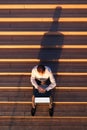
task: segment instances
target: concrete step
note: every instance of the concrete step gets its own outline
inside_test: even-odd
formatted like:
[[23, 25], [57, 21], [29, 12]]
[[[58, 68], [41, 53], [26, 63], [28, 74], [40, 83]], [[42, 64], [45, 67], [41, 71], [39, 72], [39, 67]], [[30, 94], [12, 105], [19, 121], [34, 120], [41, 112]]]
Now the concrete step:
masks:
[[87, 2], [86, 0], [81, 1], [83, 0], [75, 0], [71, 1], [67, 0], [63, 1], [64, 0], [58, 0], [60, 1], [55, 0], [49, 1], [51, 0], [46, 0], [42, 1], [38, 0], [31, 1], [33, 0], [24, 0], [26, 1], [22, 0], [21, 1], [15, 0], [16, 1], [12, 0], [14, 1], [10, 0], [7, 1], [5, 0], [1, 1], [0, 0], [1, 5], [3, 2], [3, 4], [7, 3], [6, 4], [8, 3], [9, 4], [13, 3], [11, 4], [24, 4], [22, 3], [26, 4], [24, 3], [29, 4], [27, 3], [32, 4], [41, 4], [39, 3], [44, 4], [55, 4], [53, 3], [58, 4], [58, 3], [61, 4], [61, 3], [64, 4], [64, 3], [67, 4], [68, 3], [69, 5], [69, 3], [72, 4], [74, 3], [79, 4], [84, 4], [82, 3], [86, 4]]
[[22, 117], [18, 116], [14, 117], [10, 116], [11, 117], [5, 116], [6, 117], [1, 116], [0, 123], [1, 123], [1, 127], [0, 128], [3, 129], [7, 130], [8, 129], [14, 129], [12, 130], [19, 129], [24, 130], [24, 129], [28, 130], [31, 129], [36, 130], [40, 129], [44, 130], [45, 129], [49, 129], [49, 126], [51, 130], [53, 130], [55, 127], [55, 130], [59, 130], [57, 129], [62, 130], [62, 129], [67, 130], [65, 129], [69, 130], [71, 130], [69, 129], [73, 130], [74, 127], [75, 130], [80, 129], [78, 130], [86, 129], [87, 127], [87, 118], [85, 117], [65, 117], [67, 116], [59, 117], [52, 117], [54, 118], [47, 117], [42, 118], [44, 117], [42, 116], [35, 117], [23, 116]]
[[[57, 89], [52, 92], [52, 93], [54, 100], [54, 102], [87, 102], [87, 95], [86, 97], [87, 93], [87, 89], [79, 90], [80, 89], [76, 90], [77, 89], [70, 90], [68, 89], [62, 90]], [[13, 89], [15, 90], [8, 88], [10, 89], [0, 89], [0, 101], [4, 101], [11, 102], [9, 101], [18, 102], [28, 102], [30, 101], [31, 103], [31, 99], [33, 92], [33, 90], [31, 88], [27, 90], [26, 88], [26, 90], [22, 89], [20, 89], [20, 87], [17, 89]]]
[[67, 49], [55, 48], [57, 49], [53, 48], [50, 49], [44, 48], [40, 49], [0, 49], [0, 58], [3, 59], [7, 59], [5, 58], [12, 59], [42, 59], [42, 61], [44, 60], [48, 61], [46, 60], [53, 60], [58, 59], [56, 60], [61, 59], [86, 59], [87, 57], [87, 50], [85, 49]]
[[[73, 87], [71, 86], [76, 87], [76, 86], [79, 87], [87, 87], [87, 80], [85, 79], [87, 79], [86, 75], [60, 75], [58, 76], [59, 75], [55, 76], [57, 84], [57, 86], [62, 87], [62, 86], [69, 87]], [[5, 75], [1, 75], [0, 78], [0, 86], [3, 87], [1, 86], [6, 87], [6, 86], [9, 87], [13, 87], [11, 86], [16, 87], [21, 87], [25, 86], [26, 87], [31, 86], [30, 80], [30, 76], [28, 75], [11, 75], [7, 74], [9, 75], [3, 74]]]
[[[75, 103], [75, 104], [71, 102], [72, 103], [62, 103], [62, 105], [60, 101], [58, 104], [56, 102], [54, 109], [54, 117], [58, 117], [57, 118], [61, 116], [65, 117], [67, 118], [68, 116], [71, 117], [73, 116], [73, 118], [76, 116], [80, 117], [84, 116], [85, 118], [87, 115], [87, 104], [83, 104], [83, 105], [79, 103], [80, 104], [76, 103], [78, 104]], [[12, 116], [12, 118], [19, 116], [20, 116], [20, 118], [23, 116], [25, 116], [26, 119], [26, 116], [29, 116], [30, 118], [31, 114], [31, 104], [27, 103], [28, 104], [19, 103], [15, 103], [17, 102], [11, 103], [12, 102], [8, 103], [8, 102], [6, 103], [0, 102], [0, 109], [1, 113], [0, 114], [0, 120], [1, 118], [1, 117], [6, 116]], [[49, 116], [48, 108], [49, 110], [48, 104], [37, 104], [37, 108], [36, 115], [38, 117], [43, 116], [43, 118]], [[1, 121], [0, 124], [1, 126]]]
[[[51, 65], [50, 62], [43, 62], [43, 64], [48, 66], [53, 69], [51, 70], [56, 73], [57, 72], [86, 72], [87, 68], [87, 62], [80, 62], [82, 63], [76, 62], [59, 62], [61, 63], [55, 62], [51, 62]], [[4, 61], [6, 62], [0, 62], [0, 72], [31, 72], [32, 68], [36, 65], [38, 64], [35, 62], [29, 62], [31, 63], [25, 62], [8, 62]]]
[[56, 10], [57, 10], [58, 10], [58, 13], [56, 13], [55, 17], [59, 18], [58, 17], [64, 18], [62, 17], [66, 18], [65, 17], [73, 18], [72, 17], [78, 18], [77, 17], [83, 18], [82, 17], [86, 18], [87, 17], [86, 12], [86, 10], [85, 5], [82, 9], [80, 4], [80, 6], [79, 7], [78, 5], [79, 9], [73, 7], [75, 6], [71, 6], [74, 8], [70, 9], [72, 8], [68, 8], [64, 9], [64, 7], [62, 10], [62, 7], [58, 5], [57, 8], [57, 9], [56, 8], [50, 9], [30, 9], [32, 10], [28, 9], [5, 9], [7, 8], [3, 9], [0, 9], [0, 17], [2, 18], [7, 17], [5, 18], [12, 17], [10, 18], [17, 17], [19, 18], [22, 17], [26, 18], [24, 17], [30, 18], [28, 17], [34, 18], [38, 17], [39, 18], [44, 18], [42, 17], [51, 18], [49, 17], [53, 18], [53, 16]]
[[82, 22], [78, 21], [80, 22], [75, 22], [71, 21], [73, 22], [70, 22], [66, 21], [68, 22], [63, 22], [59, 23], [54, 21], [52, 22], [48, 21], [50, 22], [34, 22], [36, 21], [32, 22], [34, 21], [30, 22], [15, 22], [15, 21], [11, 23], [12, 22], [3, 22], [1, 23], [0, 21], [0, 31], [49, 31], [48, 33], [52, 31], [87, 31], [86, 26], [86, 22], [84, 22], [84, 18]]
[[[0, 36], [0, 45], [10, 45], [8, 44], [13, 45], [42, 45], [42, 46], [49, 45], [53, 45], [54, 42], [54, 45], [62, 45], [63, 42], [63, 45], [87, 45], [87, 36], [83, 35], [79, 35], [81, 36], [77, 35], [78, 36], [74, 35], [63, 35], [65, 36], [61, 35], [55, 35], [57, 36], [53, 35], [46, 35], [40, 36], [42, 35], [37, 36], [39, 35], [35, 36], [36, 35], [26, 36], [27, 35], [23, 36], [19, 36], [15, 35], [11, 36], [12, 35], [5, 36], [7, 35], [4, 35]], [[45, 42], [45, 45], [44, 44]]]

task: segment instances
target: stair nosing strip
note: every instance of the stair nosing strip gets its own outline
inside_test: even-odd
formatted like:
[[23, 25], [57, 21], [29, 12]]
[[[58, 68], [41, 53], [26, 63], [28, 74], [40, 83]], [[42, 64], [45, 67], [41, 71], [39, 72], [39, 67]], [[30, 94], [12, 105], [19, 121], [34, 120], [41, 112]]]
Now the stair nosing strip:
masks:
[[83, 36], [87, 35], [87, 31], [60, 31], [62, 32], [58, 31], [51, 32], [47, 31], [0, 31], [0, 36], [5, 36], [3, 35], [7, 36], [11, 35], [10, 36], [16, 35], [14, 36], [19, 36], [19, 35], [23, 36], [27, 35], [25, 36], [31, 35], [29, 36], [34, 35], [35, 36], [47, 34], [48, 35], [76, 35]]
[[43, 118], [48, 119], [87, 119], [87, 117], [85, 116], [52, 116], [54, 117], [46, 116], [32, 116], [34, 117], [30, 116], [0, 116], [1, 119], [11, 119], [9, 118], [13, 119], [11, 118], [22, 119], [45, 119]]
[[[31, 101], [27, 102], [21, 101], [0, 101], [0, 105], [3, 104], [32, 104], [32, 102]], [[87, 105], [87, 102], [53, 102], [56, 104], [60, 104], [58, 105], [62, 104], [60, 105], [66, 104], [67, 105], [72, 104], [81, 105], [79, 104], [83, 105]]]
[[46, 46], [40, 45], [0, 45], [0, 49], [35, 49], [48, 48], [56, 48], [54, 49], [58, 48], [71, 49], [87, 49], [87, 45], [46, 45], [48, 46], [44, 45]]
[[[30, 76], [32, 74], [29, 72], [0, 72], [0, 76]], [[56, 73], [52, 73], [57, 76], [58, 75], [59, 75], [62, 76], [60, 75], [67, 76], [87, 76], [87, 72], [60, 72]]]
[[49, 4], [51, 5], [47, 4], [0, 4], [0, 9], [54, 9], [59, 7], [63, 9], [87, 9], [87, 4]]
[[[19, 89], [22, 90], [32, 90], [34, 88], [29, 86], [30, 87], [15, 87], [17, 86], [13, 87], [8, 87], [4, 86], [6, 87], [0, 87], [0, 90], [12, 90], [10, 89], [15, 90]], [[55, 87], [56, 90], [87, 90], [87, 87]]]
[[[26, 59], [0, 59], [0, 62], [40, 62], [40, 59], [28, 59], [24, 58]], [[87, 59], [55, 59], [51, 60], [44, 60], [42, 61], [51, 62], [87, 62]]]
[[70, 17], [66, 18], [68, 17], [62, 18], [54, 18], [56, 19], [50, 18], [44, 18], [46, 17], [40, 18], [34, 18], [20, 17], [22, 18], [14, 17], [3, 17], [5, 18], [0, 17], [0, 22], [87, 22], [87, 18], [83, 17], [79, 18], [81, 17], [74, 17], [70, 18], [72, 17], [68, 18]]

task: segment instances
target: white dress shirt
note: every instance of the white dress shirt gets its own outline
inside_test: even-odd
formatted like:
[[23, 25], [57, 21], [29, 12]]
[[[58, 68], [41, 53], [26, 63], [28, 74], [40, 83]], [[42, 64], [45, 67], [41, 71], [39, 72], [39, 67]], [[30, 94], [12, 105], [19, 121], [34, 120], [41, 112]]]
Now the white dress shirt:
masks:
[[49, 86], [46, 87], [47, 92], [48, 91], [52, 89], [56, 86], [56, 83], [53, 75], [51, 69], [47, 66], [45, 66], [45, 71], [41, 76], [37, 70], [37, 67], [39, 66], [35, 66], [32, 70], [31, 74], [31, 78], [30, 79], [33, 86], [34, 86], [37, 90], [39, 86], [37, 83], [35, 79], [40, 80], [38, 81], [43, 81], [41, 80], [46, 81], [49, 77], [50, 82], [51, 82]]

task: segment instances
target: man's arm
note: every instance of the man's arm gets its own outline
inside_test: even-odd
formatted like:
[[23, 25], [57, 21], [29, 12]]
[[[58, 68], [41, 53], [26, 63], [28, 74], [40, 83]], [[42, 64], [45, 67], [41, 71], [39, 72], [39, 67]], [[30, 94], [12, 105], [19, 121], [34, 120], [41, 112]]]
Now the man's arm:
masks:
[[31, 73], [31, 77], [30, 80], [33, 86], [34, 86], [37, 90], [39, 86], [38, 85], [35, 79], [35, 73], [34, 68]]
[[49, 76], [51, 84], [45, 89], [48, 91], [52, 89], [56, 86], [56, 82], [52, 72], [53, 71], [49, 70]]

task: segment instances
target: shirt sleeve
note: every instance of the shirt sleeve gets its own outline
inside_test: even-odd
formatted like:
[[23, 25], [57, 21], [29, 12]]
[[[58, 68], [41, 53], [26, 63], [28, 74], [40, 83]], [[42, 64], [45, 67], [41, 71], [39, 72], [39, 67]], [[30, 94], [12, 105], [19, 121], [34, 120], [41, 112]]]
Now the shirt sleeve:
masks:
[[38, 85], [36, 81], [35, 80], [35, 69], [32, 69], [30, 80], [33, 86], [37, 89], [38, 89]]
[[49, 77], [51, 84], [45, 89], [48, 91], [54, 88], [56, 85], [55, 79], [51, 70], [50, 68], [49, 73]]

